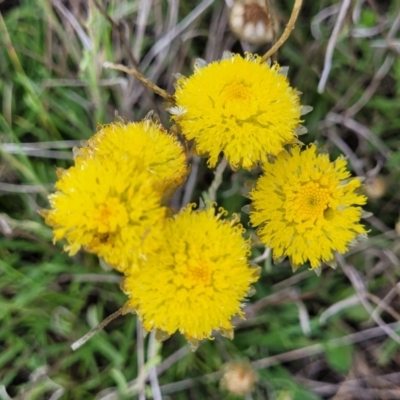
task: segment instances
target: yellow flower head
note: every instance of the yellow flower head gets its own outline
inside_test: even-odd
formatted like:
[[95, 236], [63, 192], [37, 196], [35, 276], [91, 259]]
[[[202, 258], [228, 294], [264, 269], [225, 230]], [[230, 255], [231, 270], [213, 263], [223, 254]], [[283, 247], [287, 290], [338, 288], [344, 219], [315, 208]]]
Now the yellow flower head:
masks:
[[124, 124], [122, 123], [112, 123], [108, 125], [102, 126], [94, 136], [88, 140], [87, 145], [79, 150], [76, 159], [77, 163], [81, 159], [91, 156], [110, 158], [123, 162], [131, 158], [137, 159], [141, 159], [145, 168], [152, 174], [156, 184], [166, 197], [165, 192], [170, 195], [176, 187], [183, 183], [188, 174], [187, 159], [185, 151], [183, 147], [175, 137], [169, 134], [159, 125], [149, 120], [146, 120], [141, 122]]
[[232, 220], [220, 219], [225, 212], [221, 209], [216, 216], [214, 208], [209, 206], [206, 210], [194, 211], [193, 206], [189, 206], [172, 218], [167, 219], [160, 247], [156, 254], [149, 254], [140, 272], [134, 271], [128, 274], [123, 284], [123, 290], [129, 297], [127, 307], [134, 310], [142, 320], [144, 328], [149, 331], [155, 329], [169, 335], [179, 331], [193, 344], [202, 339], [211, 337], [212, 330], [219, 331], [229, 337], [233, 337], [232, 317], [238, 315], [242, 317], [241, 302], [252, 287], [249, 286], [258, 279], [258, 269], [250, 267], [247, 258], [249, 251], [249, 242], [242, 238], [243, 230], [236, 217]]
[[144, 252], [151, 251], [156, 244], [146, 238], [151, 230], [156, 230], [162, 223], [166, 209], [160, 205], [161, 201], [161, 194], [154, 189], [152, 177], [146, 169], [135, 160], [127, 158], [123, 163], [111, 158], [103, 158], [89, 157], [67, 170], [58, 170], [59, 179], [56, 184], [57, 191], [49, 197], [51, 209], [40, 211], [45, 220], [54, 230], [54, 242], [65, 238], [68, 244], [63, 248], [73, 256], [81, 247], [90, 252], [97, 254], [116, 269], [122, 271], [137, 264], [138, 260]]
[[341, 253], [346, 252], [350, 244], [357, 236], [367, 234], [364, 226], [359, 223], [363, 211], [357, 205], [365, 205], [366, 197], [356, 193], [361, 184], [358, 178], [351, 179], [345, 159], [341, 157], [331, 163], [327, 154], [317, 154], [315, 145], [311, 145], [303, 151], [297, 146], [292, 148], [291, 155], [282, 153], [273, 164], [264, 164], [264, 175], [260, 177], [255, 188], [250, 194], [253, 210], [250, 214], [251, 223], [256, 226], [262, 225], [258, 232], [262, 241], [273, 250], [274, 258], [279, 259], [288, 255], [294, 269], [308, 261], [313, 269], [318, 268], [322, 262], [332, 263], [335, 251]]
[[284, 145], [295, 141], [296, 137], [295, 131], [300, 122], [301, 110], [298, 92], [289, 86], [288, 80], [277, 63], [270, 66], [255, 55], [247, 54], [244, 58], [239, 55], [211, 63], [204, 67], [195, 69], [194, 74], [188, 78], [179, 78], [175, 95], [176, 107], [170, 110], [174, 114], [173, 118], [180, 126], [187, 139], [194, 139], [197, 153], [209, 155], [208, 163], [211, 168], [216, 164], [220, 153], [224, 152], [226, 158], [234, 169], [241, 167], [248, 169], [254, 168], [258, 162], [266, 162], [268, 154], [275, 155], [279, 153]]

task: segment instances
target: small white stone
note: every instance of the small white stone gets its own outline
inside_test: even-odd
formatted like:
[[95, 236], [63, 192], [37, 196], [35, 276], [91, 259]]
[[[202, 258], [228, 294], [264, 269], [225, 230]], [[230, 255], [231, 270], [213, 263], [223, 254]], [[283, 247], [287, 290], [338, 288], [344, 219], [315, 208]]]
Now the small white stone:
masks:
[[224, 50], [222, 56], [222, 60], [228, 60], [233, 58], [233, 54], [229, 51], [228, 50]]

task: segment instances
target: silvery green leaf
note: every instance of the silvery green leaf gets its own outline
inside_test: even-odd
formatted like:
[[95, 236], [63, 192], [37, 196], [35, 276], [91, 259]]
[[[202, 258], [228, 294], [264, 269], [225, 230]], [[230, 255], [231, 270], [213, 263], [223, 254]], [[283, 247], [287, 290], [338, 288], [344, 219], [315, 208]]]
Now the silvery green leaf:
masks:
[[282, 256], [284, 257], [274, 258], [273, 256], [273, 261], [275, 265], [277, 265], [283, 262], [286, 257], [287, 256]]
[[296, 129], [295, 128], [295, 133], [298, 135], [302, 135], [307, 133], [308, 131], [308, 130], [305, 126], [301, 125], [298, 125]]
[[297, 270], [300, 266], [300, 265], [295, 263], [291, 260], [289, 258], [289, 260], [292, 270], [293, 273], [297, 271]]
[[101, 258], [99, 260], [100, 266], [103, 270], [107, 271], [111, 271], [112, 269], [112, 267], [106, 262]]
[[313, 269], [313, 270], [319, 278], [320, 274], [321, 276], [322, 269], [321, 267], [317, 267]]
[[222, 59], [221, 57], [222, 60], [231, 59], [233, 56], [232, 52], [225, 50], [222, 55]]
[[196, 69], [200, 69], [206, 66], [207, 64], [207, 63], [204, 59], [198, 58], [196, 60], [195, 58], [194, 68]]
[[280, 75], [287, 76], [289, 69], [289, 67], [288, 66], [284, 66], [278, 71], [278, 75]]
[[246, 205], [242, 207], [241, 210], [246, 214], [250, 214], [251, 208], [250, 210], [250, 205]]
[[349, 248], [357, 246], [359, 243], [357, 239], [353, 239], [353, 240], [349, 242], [348, 246]]
[[337, 265], [338, 266], [336, 261], [337, 260], [333, 259], [324, 263], [328, 264], [327, 265], [333, 269], [337, 269]]
[[173, 77], [177, 80], [178, 80], [183, 77], [184, 77], [184, 75], [180, 73], [176, 73], [172, 75], [174, 76]]
[[227, 338], [231, 340], [233, 340], [234, 336], [234, 330], [232, 329], [227, 329], [221, 328], [220, 327], [219, 332], [222, 336]]
[[301, 108], [300, 114], [302, 115], [306, 115], [307, 114], [313, 110], [313, 107], [308, 105], [303, 105]]
[[367, 234], [359, 234], [358, 236], [357, 234], [356, 240], [359, 242], [363, 242], [367, 241], [368, 237]]
[[[73, 158], [74, 160], [81, 155], [81, 149], [78, 147], [74, 146], [72, 149]], [[87, 145], [85, 144], [81, 145], [83, 146], [83, 147]]]
[[125, 118], [119, 115], [118, 111], [116, 110], [114, 110], [114, 116], [115, 122], [119, 122], [125, 124], [127, 122]]
[[256, 185], [257, 181], [255, 180], [249, 179], [244, 182], [244, 187], [249, 189], [253, 189]]
[[261, 269], [258, 264], [253, 263], [255, 262], [250, 261], [250, 267], [255, 276], [259, 278], [261, 275]]
[[192, 352], [196, 351], [199, 345], [199, 340], [198, 340], [194, 338], [189, 338], [191, 339], [187, 339], [187, 341], [189, 345], [189, 347]]
[[245, 297], [251, 297], [255, 295], [256, 294], [256, 290], [254, 286], [250, 286], [250, 287]]
[[365, 218], [363, 219], [371, 217], [373, 214], [374, 213], [362, 210], [361, 213], [361, 218]]
[[171, 335], [166, 332], [159, 329], [156, 329], [155, 332], [155, 339], [160, 342], [164, 341], [170, 338]]
[[206, 208], [204, 200], [200, 197], [199, 200], [199, 204], [198, 209], [200, 210], [204, 210]]

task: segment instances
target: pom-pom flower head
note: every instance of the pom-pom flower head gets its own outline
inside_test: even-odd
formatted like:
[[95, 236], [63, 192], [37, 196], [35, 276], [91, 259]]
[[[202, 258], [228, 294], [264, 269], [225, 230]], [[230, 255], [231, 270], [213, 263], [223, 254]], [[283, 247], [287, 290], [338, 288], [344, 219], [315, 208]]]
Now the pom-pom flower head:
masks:
[[102, 126], [96, 134], [90, 138], [85, 146], [77, 151], [76, 162], [89, 156], [93, 156], [101, 158], [110, 158], [121, 163], [131, 158], [140, 159], [144, 166], [149, 172], [153, 176], [153, 180], [158, 188], [164, 193], [164, 198], [173, 192], [176, 187], [183, 183], [188, 174], [187, 159], [184, 148], [174, 136], [167, 133], [160, 125], [155, 123], [150, 120], [145, 120], [141, 122], [124, 124], [124, 123], [117, 122]]
[[346, 167], [347, 161], [341, 157], [331, 163], [327, 154], [317, 154], [315, 144], [303, 150], [298, 146], [292, 148], [291, 155], [284, 153], [278, 156], [274, 163], [264, 164], [264, 175], [260, 177], [255, 188], [250, 194], [253, 210], [250, 214], [251, 223], [256, 226], [261, 225], [258, 232], [262, 242], [272, 249], [275, 260], [288, 256], [294, 270], [299, 266], [309, 261], [312, 269], [319, 268], [322, 262], [333, 264], [334, 252], [344, 253], [357, 236], [366, 234], [365, 227], [359, 223], [363, 212], [359, 206], [365, 204], [366, 197], [356, 193], [361, 184], [358, 178], [350, 178], [350, 174]]
[[156, 243], [146, 239], [150, 231], [157, 229], [162, 222], [165, 215], [165, 207], [160, 206], [161, 200], [161, 195], [159, 191], [154, 190], [154, 183], [148, 171], [134, 159], [127, 159], [122, 163], [112, 157], [103, 159], [89, 157], [67, 170], [58, 170], [59, 179], [56, 184], [57, 191], [49, 197], [51, 209], [40, 211], [47, 224], [54, 228], [54, 242], [65, 238], [68, 244], [63, 248], [73, 256], [81, 247], [90, 252], [97, 254], [116, 269], [120, 271], [136, 266], [141, 255], [152, 250]]
[[177, 331], [183, 334], [194, 347], [200, 339], [210, 338], [213, 330], [219, 331], [227, 337], [233, 337], [232, 317], [238, 315], [242, 317], [241, 302], [251, 289], [251, 284], [258, 279], [258, 268], [253, 268], [248, 264], [249, 242], [242, 238], [243, 228], [238, 222], [237, 217], [231, 220], [220, 219], [225, 212], [221, 209], [216, 216], [213, 207], [209, 206], [206, 210], [193, 211], [193, 206], [189, 206], [174, 217], [167, 219], [160, 247], [156, 254], [149, 254], [143, 264], [140, 273], [127, 271], [127, 276], [122, 286], [123, 290], [129, 297], [127, 308], [135, 311], [142, 320], [144, 328], [149, 331], [154, 330], [170, 335]]
[[244, 57], [237, 55], [211, 63], [201, 68], [196, 67], [193, 75], [188, 78], [183, 77], [178, 80], [175, 95], [176, 105], [173, 109], [173, 119], [180, 125], [183, 135], [189, 140], [194, 139], [197, 153], [209, 155], [208, 163], [211, 168], [217, 164], [219, 154], [223, 152], [230, 165], [235, 169], [242, 167], [246, 169], [254, 168], [258, 162], [267, 162], [267, 155], [275, 155], [282, 151], [283, 146], [296, 140], [296, 129], [300, 124], [301, 108], [298, 92], [290, 87], [283, 70], [276, 63], [272, 66], [262, 62], [260, 57], [248, 54]]

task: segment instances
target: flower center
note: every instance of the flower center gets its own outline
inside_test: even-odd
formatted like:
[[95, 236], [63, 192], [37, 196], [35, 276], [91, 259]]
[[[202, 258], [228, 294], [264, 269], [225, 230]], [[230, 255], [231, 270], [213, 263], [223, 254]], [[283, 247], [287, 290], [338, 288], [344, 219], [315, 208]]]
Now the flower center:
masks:
[[224, 87], [221, 94], [222, 115], [229, 118], [234, 117], [234, 119], [242, 120], [246, 120], [254, 114], [256, 105], [255, 105], [253, 97], [251, 88], [240, 82], [233, 82]]
[[198, 284], [209, 285], [211, 282], [211, 272], [210, 268], [206, 265], [202, 264], [202, 265], [193, 266], [188, 268], [187, 277], [192, 283], [196, 285]]
[[225, 104], [232, 102], [237, 102], [235, 101], [243, 102], [247, 100], [251, 97], [251, 92], [248, 87], [243, 84], [244, 83], [233, 82], [225, 87], [222, 92], [222, 96]]
[[115, 197], [112, 197], [107, 199], [105, 203], [101, 204], [97, 209], [94, 218], [97, 224], [97, 228], [99, 233], [104, 233], [113, 232], [119, 227], [125, 225], [128, 221], [128, 215], [125, 206], [121, 203], [119, 199]]
[[330, 197], [328, 189], [321, 187], [318, 183], [311, 182], [301, 187], [301, 190], [297, 194], [295, 199], [295, 203], [297, 211], [298, 216], [300, 220], [310, 220], [319, 218], [323, 217], [325, 211], [328, 207]]

